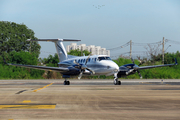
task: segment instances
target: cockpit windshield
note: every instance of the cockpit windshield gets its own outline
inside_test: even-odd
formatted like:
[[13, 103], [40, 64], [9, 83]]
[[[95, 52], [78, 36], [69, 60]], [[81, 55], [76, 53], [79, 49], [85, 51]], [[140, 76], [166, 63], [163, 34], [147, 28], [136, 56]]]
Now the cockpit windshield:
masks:
[[104, 60], [111, 60], [111, 58], [109, 57], [98, 57], [98, 59], [99, 61]]

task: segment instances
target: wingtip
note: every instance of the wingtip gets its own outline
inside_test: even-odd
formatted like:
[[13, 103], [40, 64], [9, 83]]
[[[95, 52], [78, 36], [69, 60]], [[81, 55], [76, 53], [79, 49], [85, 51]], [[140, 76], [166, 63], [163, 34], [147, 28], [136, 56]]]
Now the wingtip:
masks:
[[4, 65], [5, 64], [7, 64], [8, 66], [8, 64], [3, 56]]
[[178, 65], [177, 60], [175, 57], [175, 65]]
[[31, 39], [27, 39], [26, 41], [31, 41]]

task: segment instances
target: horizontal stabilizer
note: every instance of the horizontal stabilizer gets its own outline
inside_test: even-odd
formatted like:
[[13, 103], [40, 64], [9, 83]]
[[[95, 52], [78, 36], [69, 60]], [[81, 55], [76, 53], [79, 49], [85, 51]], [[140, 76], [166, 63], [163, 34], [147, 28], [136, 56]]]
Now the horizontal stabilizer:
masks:
[[29, 39], [26, 41], [45, 41], [49, 42], [50, 41], [55, 43], [55, 45], [57, 52], [60, 63], [61, 62], [68, 59], [66, 50], [65, 49], [63, 43], [64, 41], [71, 42], [69, 41], [76, 42], [80, 41], [82, 40], [74, 39], [39, 39], [35, 40]]
[[29, 39], [26, 41], [48, 41], [46, 42], [50, 41], [54, 42], [59, 41], [75, 41], [73, 42], [77, 41], [75, 42], [80, 41], [82, 40], [72, 39], [41, 39], [33, 40]]

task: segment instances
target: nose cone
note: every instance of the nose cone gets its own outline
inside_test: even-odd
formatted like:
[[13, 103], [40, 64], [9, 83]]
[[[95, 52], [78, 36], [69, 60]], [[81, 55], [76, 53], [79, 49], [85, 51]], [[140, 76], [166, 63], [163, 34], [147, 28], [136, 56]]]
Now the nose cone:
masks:
[[113, 71], [117, 71], [115, 72], [119, 71], [119, 67], [116, 63], [112, 61], [111, 66], [112, 64], [112, 68], [115, 70]]
[[104, 65], [106, 65], [108, 70], [109, 69], [112, 71], [117, 72], [119, 70], [119, 66], [114, 62], [112, 61], [102, 61]]

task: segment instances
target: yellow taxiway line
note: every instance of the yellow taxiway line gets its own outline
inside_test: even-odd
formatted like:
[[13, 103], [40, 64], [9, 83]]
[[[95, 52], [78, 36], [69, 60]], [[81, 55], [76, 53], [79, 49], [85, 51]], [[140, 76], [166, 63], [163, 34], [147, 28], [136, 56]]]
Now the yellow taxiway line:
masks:
[[25, 100], [21, 102], [19, 103], [31, 103], [31, 100]]
[[37, 91], [45, 88], [53, 84], [52, 82], [51, 84], [49, 84], [41, 88], [39, 88], [35, 90], [33, 90], [33, 92], [37, 92]]
[[56, 105], [0, 105], [0, 109], [55, 109]]

